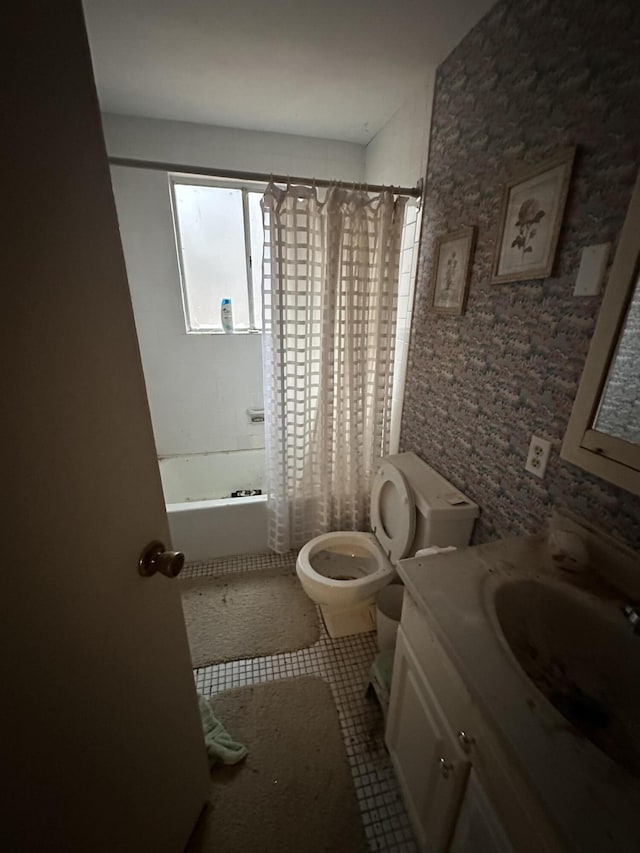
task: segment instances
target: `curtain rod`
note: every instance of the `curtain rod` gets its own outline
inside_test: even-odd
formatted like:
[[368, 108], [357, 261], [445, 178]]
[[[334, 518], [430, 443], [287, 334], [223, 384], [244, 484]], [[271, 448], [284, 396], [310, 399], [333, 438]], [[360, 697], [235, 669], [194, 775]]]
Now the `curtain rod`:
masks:
[[421, 198], [423, 189], [423, 181], [419, 180], [415, 187], [389, 186], [348, 181], [339, 181], [324, 179], [306, 178], [265, 173], [195, 167], [181, 164], [141, 160], [133, 158], [109, 157], [109, 164], [116, 166], [154, 170], [242, 181], [243, 180], [267, 183], [271, 181], [281, 184], [289, 182], [294, 184], [313, 185], [320, 187], [329, 187], [335, 185], [347, 187], [351, 186], [362, 187], [364, 191], [378, 193], [389, 190], [398, 195]]

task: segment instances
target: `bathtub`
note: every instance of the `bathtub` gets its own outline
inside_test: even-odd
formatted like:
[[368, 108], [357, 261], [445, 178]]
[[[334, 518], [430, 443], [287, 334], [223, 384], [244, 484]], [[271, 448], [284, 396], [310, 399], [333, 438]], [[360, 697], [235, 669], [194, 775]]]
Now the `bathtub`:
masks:
[[263, 489], [264, 483], [264, 449], [246, 450], [159, 458], [159, 464], [173, 548], [184, 552], [187, 562], [239, 554], [268, 552], [266, 495], [237, 498], [230, 498], [231, 491]]

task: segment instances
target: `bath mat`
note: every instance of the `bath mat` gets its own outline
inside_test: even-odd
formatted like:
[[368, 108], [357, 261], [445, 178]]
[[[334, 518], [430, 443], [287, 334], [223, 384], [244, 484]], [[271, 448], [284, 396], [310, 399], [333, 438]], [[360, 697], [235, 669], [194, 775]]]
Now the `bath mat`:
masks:
[[215, 663], [274, 654], [309, 647], [319, 639], [319, 622], [315, 605], [305, 594], [295, 573], [295, 569], [289, 566], [282, 568], [229, 573], [212, 577], [197, 577], [179, 581], [193, 667], [196, 668]]
[[219, 694], [211, 700], [213, 710], [248, 748], [248, 757], [238, 766], [217, 768], [212, 772], [209, 798], [185, 853], [337, 853], [364, 853], [367, 847], [334, 701], [328, 684], [319, 678], [304, 676], [236, 689]]

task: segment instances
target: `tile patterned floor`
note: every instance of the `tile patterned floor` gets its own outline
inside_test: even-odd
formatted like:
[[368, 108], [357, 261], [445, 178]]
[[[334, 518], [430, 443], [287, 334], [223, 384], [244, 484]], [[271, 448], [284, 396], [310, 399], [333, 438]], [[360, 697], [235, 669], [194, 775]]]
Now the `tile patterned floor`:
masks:
[[[321, 628], [320, 639], [312, 647], [293, 652], [206, 666], [193, 671], [198, 691], [206, 697], [228, 689], [299, 675], [316, 675], [330, 683], [336, 704], [364, 827], [370, 850], [380, 853], [414, 853], [417, 847], [384, 743], [382, 714], [375, 698], [365, 696], [370, 665], [376, 653], [375, 635], [370, 633], [334, 640], [328, 636], [318, 612]], [[291, 566], [295, 566], [295, 555], [268, 555], [245, 555], [190, 564], [184, 570], [183, 577], [210, 576], [233, 572]]]

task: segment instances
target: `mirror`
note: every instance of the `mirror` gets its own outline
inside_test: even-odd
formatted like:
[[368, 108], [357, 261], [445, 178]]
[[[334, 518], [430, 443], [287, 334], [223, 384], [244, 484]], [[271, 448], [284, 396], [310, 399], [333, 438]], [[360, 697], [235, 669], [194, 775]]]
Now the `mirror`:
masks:
[[605, 293], [561, 452], [561, 457], [598, 476], [640, 495], [640, 175], [630, 203], [612, 268], [610, 280]]
[[604, 389], [593, 425], [592, 429], [640, 445], [640, 278], [637, 278], [613, 358], [610, 365]]

